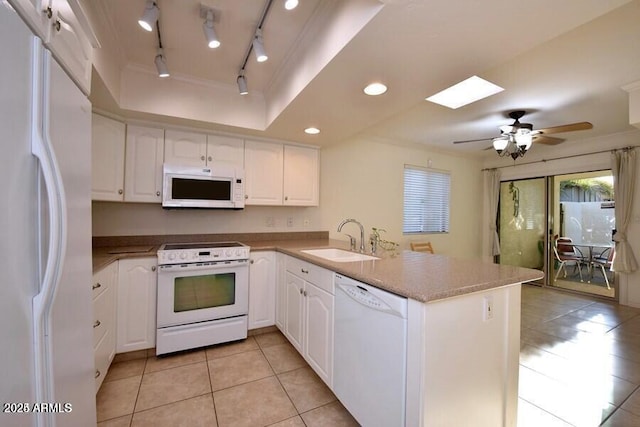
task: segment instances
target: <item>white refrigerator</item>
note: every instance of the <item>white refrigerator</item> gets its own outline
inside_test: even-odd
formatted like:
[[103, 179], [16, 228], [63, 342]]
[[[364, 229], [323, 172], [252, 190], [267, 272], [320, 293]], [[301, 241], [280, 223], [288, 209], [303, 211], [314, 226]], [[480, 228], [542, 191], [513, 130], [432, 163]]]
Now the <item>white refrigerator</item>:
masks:
[[0, 4], [0, 179], [0, 239], [2, 247], [0, 257], [0, 426], [91, 426], [96, 424], [95, 389], [93, 351], [91, 275], [91, 232], [90, 167], [91, 107], [87, 99], [13, 10], [3, 0]]

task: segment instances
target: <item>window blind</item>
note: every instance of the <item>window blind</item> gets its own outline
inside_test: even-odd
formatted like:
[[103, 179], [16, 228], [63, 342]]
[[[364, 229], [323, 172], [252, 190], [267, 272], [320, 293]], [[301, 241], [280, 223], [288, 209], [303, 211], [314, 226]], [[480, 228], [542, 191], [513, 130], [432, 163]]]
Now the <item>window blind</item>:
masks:
[[449, 232], [450, 186], [450, 173], [421, 168], [416, 166], [405, 165], [404, 174], [404, 200], [403, 233], [407, 234], [414, 233], [444, 233]]

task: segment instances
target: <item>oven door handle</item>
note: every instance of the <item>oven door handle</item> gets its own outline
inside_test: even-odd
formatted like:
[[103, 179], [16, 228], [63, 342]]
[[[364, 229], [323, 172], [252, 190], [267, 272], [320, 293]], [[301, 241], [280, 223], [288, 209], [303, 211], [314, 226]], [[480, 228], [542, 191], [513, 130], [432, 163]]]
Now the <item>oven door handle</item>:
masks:
[[247, 260], [241, 260], [243, 261], [219, 262], [214, 263], [201, 265], [193, 264], [184, 264], [166, 265], [162, 265], [158, 266], [158, 274], [163, 273], [176, 272], [180, 271], [183, 272], [205, 270], [214, 270], [228, 268], [241, 268], [245, 267], [248, 268]]

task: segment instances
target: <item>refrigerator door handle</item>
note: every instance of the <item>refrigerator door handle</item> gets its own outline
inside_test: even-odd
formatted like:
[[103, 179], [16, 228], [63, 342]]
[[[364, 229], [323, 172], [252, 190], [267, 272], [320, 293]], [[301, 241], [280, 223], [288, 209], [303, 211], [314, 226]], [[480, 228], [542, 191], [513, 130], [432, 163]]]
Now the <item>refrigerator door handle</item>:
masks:
[[[47, 197], [49, 230], [47, 259], [44, 269], [40, 276], [41, 281], [39, 293], [33, 297], [33, 321], [34, 329], [36, 402], [53, 402], [52, 360], [50, 340], [51, 336], [51, 310], [62, 272], [64, 258], [66, 250], [66, 238], [67, 232], [65, 195], [62, 178], [49, 135], [49, 94], [51, 54], [43, 48], [40, 39], [34, 37], [32, 44], [32, 118], [31, 127], [32, 153], [37, 159], [43, 179]], [[38, 413], [38, 425], [54, 425], [50, 414]]]

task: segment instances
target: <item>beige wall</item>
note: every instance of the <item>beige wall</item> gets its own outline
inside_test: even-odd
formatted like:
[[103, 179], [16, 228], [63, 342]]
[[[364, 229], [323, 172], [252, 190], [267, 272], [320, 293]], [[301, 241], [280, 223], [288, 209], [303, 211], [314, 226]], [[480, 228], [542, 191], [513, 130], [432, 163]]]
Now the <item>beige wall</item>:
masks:
[[[384, 238], [400, 243], [402, 248], [408, 248], [410, 241], [430, 239], [437, 253], [466, 257], [479, 257], [481, 238], [478, 232], [481, 220], [482, 195], [481, 164], [479, 160], [444, 154], [422, 147], [413, 147], [394, 145], [372, 140], [355, 139], [348, 142], [323, 148], [321, 152], [322, 159], [321, 172], [321, 194], [322, 228], [330, 231], [330, 237], [348, 241], [344, 234], [336, 231], [338, 225], [344, 218], [355, 218], [364, 225], [367, 240], [372, 227], [387, 229]], [[402, 232], [403, 196], [403, 173], [405, 164], [409, 164], [449, 171], [451, 175], [451, 200], [450, 233], [444, 234], [410, 235], [404, 236]], [[342, 230], [359, 238], [358, 226], [348, 223]]]

